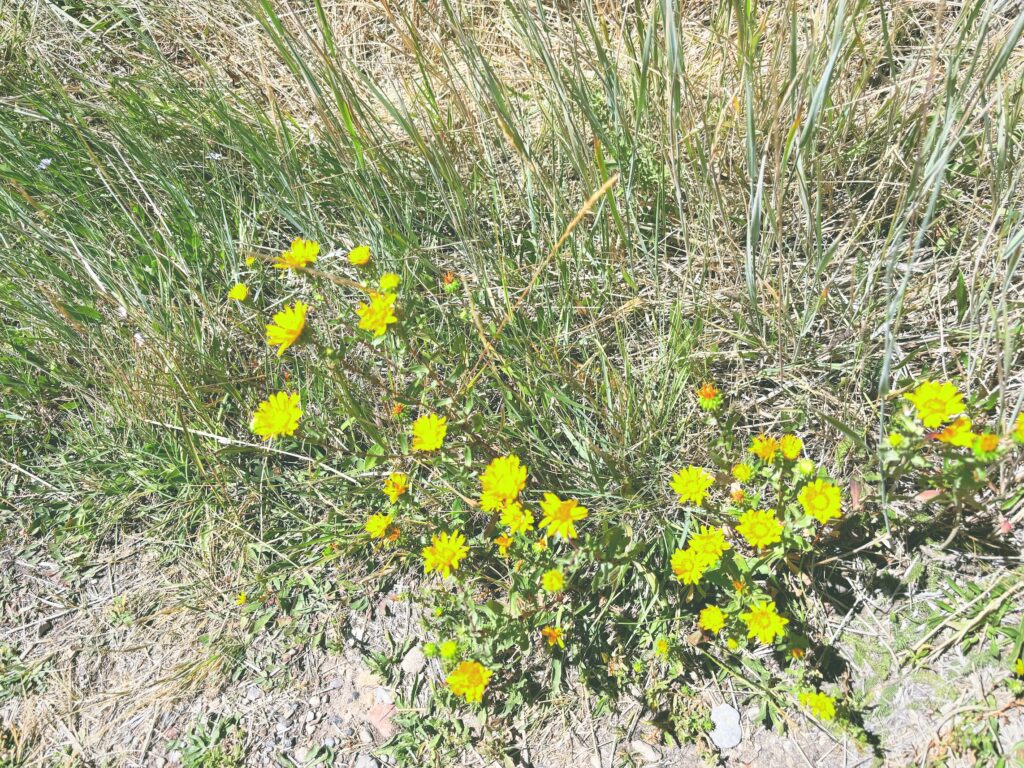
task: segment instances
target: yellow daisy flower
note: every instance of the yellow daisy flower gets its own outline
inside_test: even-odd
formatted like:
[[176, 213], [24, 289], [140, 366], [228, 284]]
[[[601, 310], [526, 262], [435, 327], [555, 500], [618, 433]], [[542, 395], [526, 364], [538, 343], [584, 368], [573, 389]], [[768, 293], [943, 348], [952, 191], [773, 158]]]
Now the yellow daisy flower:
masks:
[[911, 402], [915, 407], [917, 416], [926, 428], [934, 428], [953, 417], [963, 412], [964, 406], [962, 396], [954, 384], [947, 382], [936, 382], [925, 380], [919, 384], [913, 392], [904, 395], [905, 399]]
[[714, 479], [712, 475], [702, 468], [691, 465], [678, 471], [672, 476], [671, 488], [678, 496], [679, 503], [691, 502], [697, 506], [701, 506], [709, 488], [713, 485]]
[[556, 645], [560, 648], [564, 648], [563, 630], [559, 627], [545, 626], [541, 631], [542, 636], [547, 642], [549, 647], [553, 647]]
[[546, 493], [540, 505], [544, 515], [539, 525], [546, 527], [547, 531], [546, 535], [550, 537], [561, 537], [569, 539], [577, 538], [577, 532], [573, 522], [585, 519], [588, 515], [588, 510], [584, 507], [580, 506], [577, 500], [571, 499], [562, 500], [556, 494]]
[[315, 241], [311, 241], [296, 237], [288, 250], [276, 257], [273, 267], [277, 269], [289, 269], [296, 270], [304, 268], [310, 263], [315, 262], [320, 249], [319, 244]]
[[481, 702], [486, 687], [492, 675], [491, 671], [474, 661], [462, 661], [446, 679], [447, 685], [455, 695], [463, 697], [467, 703], [477, 703]]
[[243, 302], [247, 299], [249, 291], [248, 287], [244, 284], [240, 283], [236, 283], [227, 293], [228, 298], [239, 302]]
[[830, 721], [834, 719], [835, 715], [835, 701], [832, 697], [820, 692], [805, 692], [800, 694], [799, 699], [800, 703], [809, 709], [813, 715], [824, 721]]
[[782, 436], [779, 442], [779, 447], [785, 459], [792, 461], [799, 457], [803, 447], [803, 443], [801, 439], [795, 435], [791, 434], [787, 434]]
[[451, 571], [458, 570], [460, 561], [466, 557], [468, 553], [465, 536], [457, 531], [450, 535], [445, 532], [432, 536], [430, 546], [424, 548], [422, 552], [425, 573], [438, 572], [446, 579], [450, 577]]
[[254, 256], [249, 256], [244, 259], [245, 266], [250, 267], [254, 265], [256, 260]]
[[380, 293], [371, 291], [369, 304], [360, 302], [355, 311], [360, 318], [358, 325], [360, 329], [370, 332], [376, 337], [382, 336], [386, 332], [388, 325], [398, 322], [394, 310], [394, 305], [396, 298], [395, 294]]
[[515, 454], [503, 457], [499, 457], [492, 460], [481, 476], [482, 493], [481, 498], [481, 506], [484, 511], [491, 512], [503, 509], [509, 504], [517, 499], [521, 491], [525, 488], [527, 475], [527, 468], [521, 465], [520, 460]]
[[685, 584], [697, 584], [707, 568], [706, 561], [691, 548], [676, 549], [671, 558], [670, 564], [674, 574], [679, 581]]
[[531, 512], [526, 509], [518, 502], [511, 502], [502, 511], [500, 522], [501, 525], [506, 526], [511, 535], [523, 534], [533, 529], [534, 518]]
[[971, 419], [967, 417], [961, 417], [956, 419], [953, 423], [937, 432], [934, 437], [941, 442], [960, 447], [971, 447], [974, 443], [976, 436], [973, 432]]
[[377, 539], [384, 538], [392, 524], [393, 520], [393, 514], [375, 514], [370, 516], [365, 523], [365, 530], [372, 539]]
[[727, 549], [731, 548], [729, 544], [725, 539], [724, 530], [709, 526], [701, 526], [698, 533], [692, 535], [689, 540], [688, 545], [705, 563], [709, 567], [717, 563]]
[[401, 277], [395, 273], [387, 272], [380, 277], [379, 283], [379, 287], [382, 292], [388, 293], [392, 292], [397, 288], [401, 281]]
[[308, 307], [303, 301], [296, 301], [291, 307], [287, 307], [273, 316], [272, 324], [266, 326], [268, 344], [272, 346], [278, 346], [278, 356], [282, 356], [285, 350], [297, 341], [304, 329]]
[[721, 609], [713, 605], [709, 605], [700, 611], [698, 619], [698, 623], [701, 628], [711, 633], [716, 634], [721, 631], [725, 624], [725, 615]]
[[447, 417], [439, 417], [433, 414], [419, 416], [412, 425], [412, 449], [418, 451], [434, 451], [441, 448], [447, 432]]
[[498, 548], [498, 552], [500, 557], [504, 558], [508, 556], [508, 549], [514, 541], [509, 535], [500, 535], [494, 539], [494, 543]]
[[743, 483], [748, 482], [752, 476], [752, 468], [747, 463], [738, 463], [732, 467], [732, 474], [736, 481]]
[[252, 419], [250, 428], [255, 434], [268, 441], [277, 437], [291, 435], [295, 432], [298, 426], [299, 420], [303, 413], [300, 406], [300, 398], [298, 393], [279, 392], [269, 396], [267, 400], [260, 403]]
[[782, 524], [777, 518], [774, 510], [750, 510], [741, 515], [740, 524], [735, 528], [751, 546], [759, 549], [780, 541], [783, 528]]
[[396, 503], [398, 498], [407, 492], [409, 484], [407, 475], [399, 472], [392, 472], [386, 479], [383, 486], [383, 493], [388, 496], [392, 504]]
[[1019, 658], [1015, 660], [1014, 670], [1014, 674], [1020, 677], [1024, 677], [1024, 658]]
[[750, 451], [767, 463], [772, 463], [779, 448], [779, 443], [776, 438], [767, 436], [762, 434], [753, 438]]
[[347, 256], [349, 263], [355, 266], [362, 266], [369, 262], [371, 254], [369, 246], [365, 245], [359, 245], [350, 250]]
[[820, 523], [824, 525], [829, 519], [840, 517], [840, 491], [838, 487], [819, 478], [803, 486], [798, 495], [798, 500], [806, 514], [813, 517]]
[[663, 637], [659, 637], [654, 644], [654, 651], [656, 655], [662, 658], [667, 658], [670, 651], [670, 644], [667, 638]]
[[748, 627], [748, 637], [755, 637], [763, 644], [771, 644], [776, 637], [783, 637], [785, 633], [784, 627], [789, 621], [777, 613], [774, 601], [763, 601], [752, 606], [749, 612], [741, 614], [740, 617]]
[[564, 589], [565, 581], [564, 573], [556, 569], [550, 569], [542, 574], [541, 583], [543, 589], [548, 592], [555, 593]]

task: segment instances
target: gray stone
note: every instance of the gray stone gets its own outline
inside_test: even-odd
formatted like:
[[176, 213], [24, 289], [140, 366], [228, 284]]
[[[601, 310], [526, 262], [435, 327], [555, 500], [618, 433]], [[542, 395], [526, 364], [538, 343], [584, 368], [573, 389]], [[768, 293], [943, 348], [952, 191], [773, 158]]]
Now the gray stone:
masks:
[[658, 762], [661, 758], [660, 753], [651, 745], [639, 739], [635, 739], [630, 744], [631, 751], [637, 755], [643, 762], [652, 763]]
[[353, 768], [380, 768], [380, 764], [376, 759], [371, 756], [363, 754], [358, 755], [354, 764]]
[[368, 729], [363, 728], [358, 729], [358, 737], [361, 742], [365, 744], [373, 743], [373, 738], [371, 734]]
[[276, 725], [276, 731], [279, 733], [286, 733], [291, 727], [291, 721], [287, 719], [283, 719], [278, 721]]
[[327, 737], [324, 742], [324, 746], [329, 749], [333, 749], [337, 744], [337, 740], [333, 737]]
[[406, 654], [401, 663], [401, 668], [405, 674], [412, 676], [416, 675], [423, 669], [426, 664], [426, 658], [420, 646], [415, 646]]
[[261, 693], [260, 689], [256, 686], [250, 686], [246, 692], [246, 698], [250, 701], [254, 701], [259, 698]]
[[730, 749], [738, 745], [742, 738], [742, 731], [740, 725], [740, 714], [735, 708], [725, 702], [713, 708], [711, 712], [711, 719], [715, 727], [709, 735], [712, 741], [721, 749]]
[[294, 757], [297, 762], [302, 763], [306, 760], [309, 750], [305, 747], [297, 747], [293, 752]]
[[318, 696], [313, 696], [307, 701], [310, 707], [314, 708], [318, 707], [321, 703], [321, 698]]
[[393, 694], [387, 689], [379, 686], [375, 691], [374, 697], [376, 702], [379, 704], [392, 704], [394, 700]]

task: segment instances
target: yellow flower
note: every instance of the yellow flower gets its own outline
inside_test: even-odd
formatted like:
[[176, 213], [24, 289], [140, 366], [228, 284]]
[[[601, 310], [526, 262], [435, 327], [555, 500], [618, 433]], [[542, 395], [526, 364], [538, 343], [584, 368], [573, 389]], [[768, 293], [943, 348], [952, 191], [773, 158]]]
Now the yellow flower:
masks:
[[250, 430], [265, 440], [270, 440], [280, 436], [292, 435], [297, 429], [299, 420], [303, 413], [300, 406], [300, 398], [298, 393], [279, 392], [269, 396], [267, 400], [260, 403], [251, 421]]
[[552, 647], [556, 645], [561, 648], [564, 648], [563, 630], [561, 628], [549, 626], [545, 626], [541, 631], [542, 635], [547, 642], [549, 647]]
[[272, 324], [266, 326], [268, 344], [272, 346], [279, 346], [277, 354], [279, 356], [299, 338], [304, 328], [308, 306], [301, 301], [296, 301], [291, 307], [287, 307], [273, 316]]
[[412, 449], [419, 451], [434, 451], [441, 448], [447, 431], [447, 419], [433, 414], [419, 416], [412, 425]]
[[824, 525], [829, 519], [840, 517], [840, 491], [838, 487], [819, 478], [803, 486], [798, 495], [798, 500], [806, 514], [813, 517], [820, 523]]
[[439, 654], [442, 658], [447, 659], [454, 658], [458, 651], [458, 646], [456, 642], [452, 640], [446, 640], [441, 643], [439, 647]]
[[890, 432], [887, 437], [887, 440], [890, 447], [897, 448], [903, 444], [905, 440], [905, 436], [898, 432]]
[[691, 465], [679, 471], [672, 476], [671, 489], [677, 494], [680, 503], [691, 502], [697, 506], [701, 506], [708, 490], [714, 482], [714, 477], [702, 468]]
[[499, 457], [492, 460], [481, 476], [482, 493], [481, 498], [481, 506], [484, 511], [491, 512], [503, 509], [510, 503], [515, 501], [526, 484], [527, 468], [521, 465], [520, 460], [515, 454], [503, 457]]
[[445, 532], [431, 537], [431, 545], [422, 550], [425, 573], [438, 572], [446, 579], [450, 577], [452, 570], [458, 570], [460, 561], [465, 558], [469, 550], [465, 543], [466, 539], [461, 532], [457, 531], [450, 535]]
[[688, 545], [704, 562], [706, 567], [710, 567], [718, 562], [726, 550], [730, 549], [730, 545], [726, 542], [723, 529], [707, 526], [701, 526], [698, 533], [692, 535], [689, 540]]
[[510, 534], [514, 535], [519, 534], [523, 534], [533, 529], [534, 518], [531, 512], [527, 510], [518, 502], [512, 502], [506, 506], [502, 512], [500, 520], [500, 524], [506, 526]]
[[1024, 658], [1019, 658], [1015, 660], [1014, 670], [1014, 674], [1020, 677], [1024, 677]]
[[394, 311], [395, 295], [370, 291], [370, 304], [360, 302], [355, 310], [360, 319], [358, 325], [360, 329], [368, 331], [377, 337], [381, 336], [386, 332], [388, 325], [398, 322]]
[[964, 408], [962, 397], [955, 385], [948, 382], [933, 382], [929, 380], [925, 380], [912, 392], [903, 396], [914, 405], [918, 417], [926, 428], [934, 428], [953, 417], [963, 412]]
[[717, 634], [724, 627], [725, 621], [725, 616], [721, 609], [713, 605], [709, 605], [700, 611], [699, 616], [699, 626], [703, 629], [712, 633]]
[[786, 434], [779, 440], [779, 447], [785, 459], [792, 461], [799, 457], [803, 447], [802, 440], [797, 436], [790, 434]]
[[[548, 542], [546, 537], [544, 537], [533, 543], [532, 547], [534, 551], [539, 553], [548, 550]], [[532, 515], [531, 518], [532, 521]]]
[[494, 543], [498, 548], [499, 556], [504, 558], [508, 556], [508, 549], [514, 541], [509, 535], [501, 535], [494, 539]]
[[254, 265], [256, 260], [254, 256], [249, 256], [244, 259], [245, 266], [250, 267]]
[[732, 467], [732, 474], [736, 481], [743, 483], [749, 481], [752, 476], [752, 469], [747, 463], [738, 463]]
[[814, 474], [816, 470], [814, 462], [809, 459], [805, 458], [797, 461], [797, 470], [801, 475], [808, 476]]
[[974, 443], [976, 437], [972, 430], [972, 423], [970, 418], [966, 417], [959, 417], [952, 424], [942, 429], [934, 435], [935, 439], [945, 443], [959, 447], [971, 447]]
[[588, 517], [588, 511], [585, 507], [579, 506], [578, 501], [572, 499], [562, 500], [554, 494], [546, 493], [540, 506], [544, 515], [540, 524], [547, 528], [547, 536], [554, 537], [560, 536], [564, 538], [572, 539], [577, 537], [574, 522]]
[[556, 569], [551, 569], [542, 574], [541, 584], [543, 589], [548, 592], [553, 593], [558, 592], [564, 589], [565, 581], [564, 573]]
[[809, 709], [813, 715], [824, 721], [830, 721], [834, 719], [835, 715], [835, 702], [832, 697], [820, 692], [805, 692], [800, 694], [799, 699], [800, 703]]
[[673, 572], [678, 580], [685, 584], [697, 584], [707, 568], [706, 561], [691, 548], [676, 549], [671, 558], [670, 564]]
[[365, 530], [369, 535], [371, 539], [377, 539], [384, 538], [392, 524], [394, 515], [390, 514], [375, 514], [370, 516], [365, 523]]
[[310, 263], [315, 262], [320, 249], [319, 244], [315, 241], [310, 241], [295, 237], [288, 250], [276, 257], [274, 265], [275, 269], [288, 269], [297, 270], [305, 267]]
[[349, 251], [347, 258], [350, 264], [357, 266], [362, 266], [369, 262], [371, 254], [369, 246], [365, 245], [361, 245], [355, 247]]
[[1024, 444], [1024, 412], [1021, 412], [1016, 419], [1012, 436], [1014, 441], [1020, 444]]
[[779, 442], [773, 437], [769, 437], [762, 434], [753, 438], [750, 451], [767, 463], [772, 463], [779, 448]]
[[401, 277], [395, 273], [387, 272], [382, 275], [379, 281], [379, 287], [382, 292], [388, 293], [392, 292], [397, 288], [401, 281]]
[[777, 613], [774, 601], [767, 601], [754, 604], [749, 612], [739, 615], [748, 627], [748, 637], [755, 637], [763, 644], [771, 644], [775, 637], [782, 637], [785, 633], [784, 627], [788, 623], [788, 619], [783, 618]]
[[236, 283], [229, 291], [227, 295], [229, 299], [241, 302], [243, 302], [247, 299], [249, 291], [247, 285], [240, 283]]
[[246, 594], [244, 591], [237, 594], [235, 600], [235, 604], [238, 606], [244, 606], [247, 602], [248, 599]]
[[492, 675], [491, 671], [474, 661], [462, 661], [451, 674], [447, 677], [446, 681], [449, 687], [455, 695], [463, 697], [467, 703], [481, 702], [486, 687]]
[[407, 492], [408, 488], [408, 478], [406, 474], [397, 472], [392, 472], [386, 479], [384, 483], [383, 490], [384, 494], [388, 496], [392, 504], [396, 503], [398, 498]]
[[667, 658], [670, 651], [670, 644], [667, 638], [663, 637], [659, 637], [654, 644], [654, 651], [656, 655], [662, 658]]
[[743, 514], [736, 529], [751, 546], [759, 549], [780, 541], [783, 527], [777, 518], [774, 510], [750, 510]]

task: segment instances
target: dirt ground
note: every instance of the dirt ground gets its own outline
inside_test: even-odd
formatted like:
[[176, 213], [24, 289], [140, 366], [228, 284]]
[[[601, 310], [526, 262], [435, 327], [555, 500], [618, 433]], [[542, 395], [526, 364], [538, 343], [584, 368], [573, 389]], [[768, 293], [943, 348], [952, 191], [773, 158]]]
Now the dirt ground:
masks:
[[[171, 766], [190, 763], [188, 739], [199, 724], [231, 723], [220, 743], [250, 766], [385, 766], [390, 759], [375, 752], [395, 731], [396, 703], [418, 675], [438, 683], [441, 669], [415, 646], [414, 608], [407, 602], [387, 598], [371, 611], [350, 617], [350, 634], [343, 647], [323, 651], [289, 642], [272, 626], [256, 637], [240, 665], [212, 638], [229, 636], [238, 611], [210, 609], [208, 573], [163, 565], [152, 542], [127, 541], [101, 559], [72, 569], [40, 556], [23, 556], [10, 547], [2, 554], [0, 646], [17, 647], [27, 684], [10, 686], [14, 697], [0, 703], [0, 723], [8, 734], [8, 757], [13, 765]], [[593, 718], [587, 693], [576, 689], [557, 717], [522, 713], [521, 764], [538, 768], [608, 768], [631, 765], [817, 766], [926, 765], [940, 754], [959, 717], [988, 705], [1000, 722], [1003, 745], [1024, 745], [1024, 725], [1019, 702], [1010, 702], [997, 684], [1007, 673], [994, 666], [981, 666], [951, 650], [938, 671], [921, 672], [869, 662], [864, 647], [888, 655], [894, 641], [882, 624], [862, 615], [847, 623], [846, 638], [853, 658], [865, 660], [854, 686], [869, 695], [891, 690], [894, 698], [877, 707], [865, 726], [884, 746], [877, 756], [846, 735], [838, 738], [795, 713], [785, 734], [768, 731], [756, 721], [758, 708], [730, 691], [706, 685], [700, 695], [709, 708], [726, 701], [741, 712], [742, 739], [736, 748], [717, 752], [708, 741], [677, 747], [665, 746], [640, 703], [626, 700], [612, 713]], [[401, 662], [403, 691], [390, 689], [363, 661], [366, 649], [384, 650], [388, 633], [398, 647], [412, 646]], [[454, 766], [499, 765], [470, 748]], [[968, 759], [953, 758], [947, 765], [974, 764]]]

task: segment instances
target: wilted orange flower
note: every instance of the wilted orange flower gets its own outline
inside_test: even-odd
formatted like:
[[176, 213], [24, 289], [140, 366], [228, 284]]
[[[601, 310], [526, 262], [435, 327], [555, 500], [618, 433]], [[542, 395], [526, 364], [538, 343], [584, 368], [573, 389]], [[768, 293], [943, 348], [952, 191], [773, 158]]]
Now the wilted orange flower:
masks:
[[956, 419], [953, 423], [934, 434], [934, 438], [941, 442], [960, 447], [971, 447], [974, 443], [976, 437], [972, 430], [972, 422], [970, 418], [966, 417], [961, 417]]
[[494, 539], [494, 543], [498, 548], [499, 556], [504, 558], [508, 556], [508, 549], [514, 541], [509, 535], [501, 535]]
[[563, 630], [561, 628], [549, 626], [545, 626], [540, 632], [551, 648], [556, 645], [561, 648], [564, 648]]

